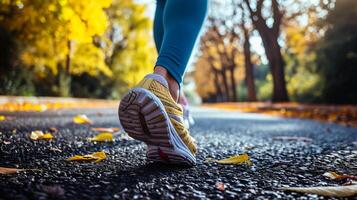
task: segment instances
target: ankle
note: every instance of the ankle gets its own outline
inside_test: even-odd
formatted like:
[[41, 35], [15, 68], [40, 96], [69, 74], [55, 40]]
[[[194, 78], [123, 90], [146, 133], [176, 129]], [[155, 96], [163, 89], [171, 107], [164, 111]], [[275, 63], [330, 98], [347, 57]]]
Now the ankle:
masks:
[[156, 66], [154, 69], [154, 74], [158, 74], [164, 77], [168, 83], [169, 88], [170, 92], [170, 93], [172, 97], [176, 102], [178, 101], [179, 93], [179, 84], [177, 82], [169, 73], [165, 68], [160, 66]]

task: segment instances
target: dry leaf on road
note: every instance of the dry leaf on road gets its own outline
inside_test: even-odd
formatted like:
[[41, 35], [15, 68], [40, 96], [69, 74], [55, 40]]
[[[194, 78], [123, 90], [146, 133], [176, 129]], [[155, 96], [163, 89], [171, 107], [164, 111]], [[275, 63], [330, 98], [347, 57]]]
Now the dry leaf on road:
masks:
[[8, 168], [4, 167], [0, 167], [0, 174], [11, 174], [16, 173], [21, 171], [25, 171], [25, 169]]
[[62, 150], [58, 148], [50, 147], [50, 149], [48, 150], [55, 152], [62, 152]]
[[116, 133], [115, 132], [121, 131], [119, 130], [121, 129], [112, 127], [110, 128], [96, 127], [95, 128], [91, 128], [91, 130], [99, 132]]
[[105, 132], [101, 133], [95, 136], [96, 137], [88, 138], [89, 141], [96, 142], [112, 142], [113, 140], [113, 134], [108, 132]]
[[59, 130], [55, 127], [53, 127], [49, 128], [50, 131], [54, 133], [57, 133], [58, 131]]
[[221, 164], [245, 164], [252, 165], [252, 163], [248, 155], [249, 154], [243, 154], [241, 155], [236, 155], [225, 159], [217, 160], [209, 158], [208, 159], [207, 158], [205, 162], [215, 162]]
[[224, 191], [225, 189], [225, 184], [221, 182], [217, 182], [215, 185], [215, 188], [221, 191]]
[[322, 175], [332, 180], [339, 180], [348, 179], [357, 180], [357, 176], [353, 175], [345, 175], [347, 174], [342, 175], [338, 174], [335, 172], [326, 172]]
[[282, 190], [294, 192], [304, 193], [322, 195], [320, 196], [339, 197], [351, 197], [355, 195], [357, 195], [357, 185], [349, 185], [347, 186], [338, 186], [318, 187], [289, 187], [281, 188]]
[[93, 121], [89, 119], [86, 115], [82, 114], [83, 115], [78, 115], [74, 117], [73, 118], [73, 122], [77, 124], [93, 124]]
[[53, 135], [50, 133], [43, 133], [42, 131], [38, 130], [34, 131], [32, 131], [30, 135], [30, 138], [33, 140], [48, 139], [46, 140], [50, 139], [53, 139]]
[[92, 154], [85, 155], [81, 156], [83, 155], [76, 155], [67, 159], [67, 161], [95, 161], [96, 163], [101, 161], [105, 159], [106, 159], [106, 155], [104, 151], [100, 151], [102, 152], [96, 152]]
[[0, 174], [10, 174], [17, 173], [23, 171], [40, 171], [42, 170], [36, 169], [20, 169], [14, 168], [0, 167]]
[[275, 136], [277, 137], [273, 137], [273, 140], [291, 141], [300, 141], [307, 142], [311, 142], [314, 141], [310, 138], [305, 137], [291, 136]]

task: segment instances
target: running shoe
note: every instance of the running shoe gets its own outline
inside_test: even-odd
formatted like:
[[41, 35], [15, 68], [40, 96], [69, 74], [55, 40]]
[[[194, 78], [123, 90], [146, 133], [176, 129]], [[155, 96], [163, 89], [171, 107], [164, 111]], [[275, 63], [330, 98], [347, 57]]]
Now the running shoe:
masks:
[[169, 90], [167, 81], [161, 75], [153, 74], [149, 74], [135, 87], [126, 94], [121, 101], [119, 107], [119, 116], [120, 122], [125, 131], [133, 138], [147, 143], [147, 157], [149, 161], [163, 162], [171, 164], [180, 164], [192, 166], [196, 164], [196, 160], [195, 156], [197, 149], [196, 143], [190, 135], [188, 130], [184, 124], [182, 107], [171, 97]]

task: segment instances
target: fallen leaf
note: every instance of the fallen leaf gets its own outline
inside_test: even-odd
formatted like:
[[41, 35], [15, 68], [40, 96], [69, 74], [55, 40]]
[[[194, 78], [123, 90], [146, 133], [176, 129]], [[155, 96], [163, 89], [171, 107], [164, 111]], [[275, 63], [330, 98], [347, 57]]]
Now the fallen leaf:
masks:
[[251, 146], [247, 145], [248, 146], [244, 146], [243, 149], [248, 151], [251, 150], [255, 149], [255, 146]]
[[57, 148], [51, 147], [50, 146], [50, 150], [56, 152], [62, 152], [62, 150]]
[[243, 154], [241, 155], [236, 155], [225, 159], [217, 160], [209, 158], [208, 159], [207, 158], [205, 162], [215, 162], [221, 164], [245, 164], [252, 165], [252, 163], [248, 155], [249, 154]]
[[221, 191], [224, 191], [225, 189], [225, 184], [221, 182], [217, 182], [215, 185], [215, 188]]
[[88, 138], [89, 141], [96, 142], [112, 142], [113, 140], [113, 134], [109, 132], [105, 132], [101, 133], [95, 136], [96, 137]]
[[273, 140], [291, 141], [300, 141], [307, 142], [311, 142], [314, 141], [310, 138], [305, 137], [289, 136], [275, 136], [277, 137], [273, 137]]
[[13, 168], [0, 167], [0, 174], [11, 174], [16, 173], [21, 171], [25, 171], [25, 169], [21, 169]]
[[106, 159], [106, 155], [104, 151], [100, 151], [102, 152], [96, 152], [92, 154], [85, 155], [81, 156], [83, 155], [76, 155], [67, 159], [67, 161], [95, 161], [96, 163], [101, 161], [105, 159]]
[[0, 167], [0, 174], [11, 174], [20, 172], [25, 171], [40, 171], [42, 170], [36, 169], [20, 169], [14, 168]]
[[48, 139], [53, 139], [53, 135], [50, 133], [43, 133], [42, 131], [38, 130], [34, 131], [32, 131], [30, 137], [33, 140]]
[[54, 127], [49, 128], [50, 131], [54, 133], [57, 133], [58, 131], [58, 129]]
[[289, 187], [281, 188], [282, 190], [287, 191], [303, 193], [315, 194], [323, 196], [336, 197], [350, 197], [356, 195], [357, 195], [357, 185], [349, 185], [347, 186], [338, 186], [318, 187]]
[[77, 124], [93, 124], [93, 121], [88, 118], [87, 116], [82, 114], [83, 115], [78, 115], [74, 117], [73, 118], [73, 122]]
[[4, 141], [2, 142], [6, 145], [11, 144], [11, 142], [9, 141]]
[[118, 128], [113, 128], [115, 127], [109, 128], [95, 127], [97, 128], [92, 128], [91, 130], [99, 132], [103, 132], [114, 133], [120, 131], [120, 129]]
[[0, 121], [6, 120], [6, 117], [4, 115], [0, 115]]
[[332, 180], [339, 180], [348, 179], [357, 180], [357, 176], [353, 175], [345, 175], [347, 174], [342, 175], [338, 174], [335, 172], [326, 172], [322, 175]]

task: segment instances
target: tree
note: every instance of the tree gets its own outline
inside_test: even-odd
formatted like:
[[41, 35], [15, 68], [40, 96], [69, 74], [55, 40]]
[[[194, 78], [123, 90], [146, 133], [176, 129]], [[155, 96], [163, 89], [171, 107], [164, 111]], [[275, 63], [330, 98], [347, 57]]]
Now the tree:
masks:
[[245, 80], [247, 87], [248, 97], [248, 101], [257, 101], [256, 94], [256, 92], [254, 80], [254, 66], [252, 62], [252, 57], [250, 47], [251, 47], [250, 42], [250, 32], [246, 24], [245, 15], [245, 8], [244, 10], [242, 3], [240, 7], [242, 13], [240, 26], [242, 30], [243, 40], [243, 50], [244, 56], [245, 76]]
[[[195, 78], [198, 92], [200, 96], [211, 101], [237, 101], [237, 92], [236, 85], [242, 78], [242, 72], [239, 67], [243, 65], [243, 59], [238, 48], [238, 35], [232, 34], [231, 30], [220, 34], [219, 28], [222, 22], [218, 20], [210, 18], [210, 27], [201, 38], [200, 47], [200, 54], [197, 62], [196, 63], [196, 69]], [[212, 75], [206, 76], [208, 71]], [[201, 80], [208, 80], [206, 82]], [[215, 86], [212, 88], [206, 88]]]
[[146, 5], [136, 3], [132, 0], [113, 0], [112, 5], [106, 10], [109, 20], [109, 25], [106, 33], [106, 37], [101, 39], [100, 43], [104, 43], [105, 57], [105, 61], [115, 75], [114, 85], [116, 86], [118, 95], [113, 95], [118, 97], [139, 82], [146, 74], [151, 72], [154, 66], [155, 59], [157, 55], [151, 34], [152, 30], [152, 21], [146, 14]]
[[348, 103], [352, 104], [357, 103], [357, 86], [356, 81], [357, 67], [357, 21], [355, 20], [357, 16], [357, 1], [345, 0], [337, 0], [335, 6], [329, 13], [325, 21], [327, 29], [324, 37], [319, 43], [318, 58], [317, 62], [322, 78], [323, 86], [324, 86], [322, 95], [325, 102], [332, 103]]
[[316, 16], [318, 14], [314, 9], [310, 9], [304, 13], [305, 23], [301, 23], [301, 19], [290, 19], [284, 23], [284, 37], [285, 45], [283, 48], [283, 53], [286, 64], [285, 72], [287, 83], [287, 88], [290, 95], [290, 99], [294, 101], [305, 102], [315, 102], [321, 99], [321, 85], [320, 76], [318, 73], [316, 63], [316, 46], [317, 42], [322, 36], [318, 23], [321, 17]]
[[[87, 95], [93, 98], [92, 94], [97, 94], [101, 97], [119, 98], [120, 94], [124, 93], [147, 73], [153, 66], [156, 54], [147, 52], [155, 52], [153, 43], [151, 39], [151, 20], [145, 13], [146, 6], [131, 0], [105, 0], [101, 1], [91, 0], [87, 1], [67, 0], [58, 1], [54, 0], [22, 0], [16, 1], [0, 0], [0, 27], [5, 30], [1, 32], [11, 35], [12, 39], [16, 57], [11, 57], [11, 63], [16, 63], [17, 69], [29, 72], [34, 78], [31, 83], [41, 85], [36, 88], [37, 95], [49, 95], [64, 96], [84, 94], [82, 91], [88, 91]], [[89, 80], [98, 83], [96, 88], [89, 84]], [[6, 71], [15, 70], [14, 66], [10, 67]], [[77, 90], [82, 87], [80, 92], [73, 90]], [[102, 93], [97, 91], [107, 91]]]
[[251, 20], [254, 26], [259, 33], [262, 39], [265, 50], [266, 55], [269, 62], [270, 67], [273, 80], [273, 94], [272, 101], [277, 102], [287, 101], [289, 100], [286, 87], [286, 83], [284, 71], [284, 67], [285, 65], [281, 51], [281, 48], [278, 42], [279, 37], [280, 33], [280, 27], [282, 22], [283, 14], [280, 9], [279, 4], [277, 0], [271, 0], [272, 17], [274, 21], [272, 27], [268, 26], [265, 18], [264, 18], [262, 13], [264, 0], [257, 0], [256, 4], [256, 8], [257, 9], [253, 10], [251, 1], [247, 0], [244, 0], [248, 8], [250, 15]]
[[[104, 56], [100, 49], [92, 44], [92, 37], [103, 34], [106, 29], [107, 23], [107, 18], [104, 9], [111, 5], [111, 0], [97, 1], [93, 0], [85, 1], [66, 0], [60, 1], [51, 0], [47, 1], [35, 0], [24, 0], [22, 1], [1, 1], [2, 15], [0, 22], [1, 26], [6, 27], [16, 38], [21, 50], [20, 57], [23, 64], [33, 69], [40, 78], [44, 78], [46, 74], [51, 73], [55, 75], [59, 74], [58, 79], [59, 83], [58, 94], [65, 96], [70, 95], [70, 75], [75, 74], [88, 73], [94, 75], [102, 73], [108, 76], [112, 75], [111, 71], [105, 64], [102, 59], [92, 59], [89, 64], [88, 58], [99, 58]], [[72, 55], [81, 55], [74, 57]]]

